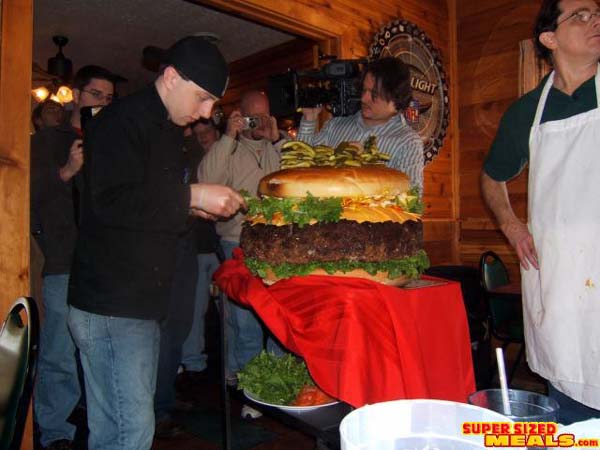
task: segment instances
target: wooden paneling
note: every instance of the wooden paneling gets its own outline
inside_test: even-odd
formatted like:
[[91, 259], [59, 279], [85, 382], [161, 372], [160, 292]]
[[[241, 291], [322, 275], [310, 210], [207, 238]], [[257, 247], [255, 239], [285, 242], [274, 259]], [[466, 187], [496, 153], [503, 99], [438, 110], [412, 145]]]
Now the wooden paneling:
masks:
[[454, 254], [455, 250], [454, 245], [457, 228], [457, 223], [452, 220], [434, 220], [426, 219], [424, 222], [424, 248], [428, 255], [432, 265], [454, 264], [456, 262]]
[[[518, 261], [516, 255], [498, 228], [481, 197], [479, 178], [482, 165], [496, 132], [501, 116], [510, 104], [517, 98], [519, 77], [519, 41], [531, 37], [533, 25], [540, 1], [528, 0], [457, 0], [457, 46], [459, 65], [459, 120], [460, 136], [457, 155], [459, 159], [460, 169], [459, 199], [460, 203], [460, 254], [462, 263], [476, 265], [482, 252], [490, 249], [496, 251], [507, 264], [512, 278], [519, 280]], [[510, 198], [516, 213], [521, 219], [526, 219], [527, 187], [527, 174], [523, 173], [508, 184]]]
[[[426, 222], [425, 245], [434, 264], [458, 262], [457, 228], [458, 212], [458, 162], [456, 158], [456, 136], [459, 132], [457, 119], [458, 113], [456, 46], [455, 27], [455, 0], [239, 0], [195, 0], [201, 3], [282, 30], [318, 43], [323, 47], [323, 42], [337, 51], [337, 56], [344, 58], [360, 58], [368, 54], [368, 49], [376, 32], [391, 20], [402, 18], [416, 23], [429, 37], [441, 53], [449, 84], [452, 113], [446, 139], [438, 157], [425, 168], [424, 201], [426, 205]], [[293, 53], [272, 49], [232, 65], [232, 82], [223, 102], [227, 111], [241, 92], [251, 86], [258, 86], [269, 75], [281, 72], [285, 67], [284, 61], [306, 64], [310, 62], [308, 55], [300, 61], [295, 60]], [[445, 223], [444, 233], [432, 232], [429, 220], [435, 221], [435, 230], [439, 230], [439, 223]], [[295, 45], [302, 45], [300, 40]]]
[[224, 97], [220, 102], [226, 114], [236, 107], [243, 92], [254, 89], [266, 90], [268, 83], [268, 77], [275, 74], [283, 73], [289, 69], [300, 70], [312, 69], [316, 65], [314, 48], [316, 44], [312, 41], [304, 39], [297, 39], [292, 41], [279, 45], [234, 62], [230, 66], [231, 74], [229, 86]]

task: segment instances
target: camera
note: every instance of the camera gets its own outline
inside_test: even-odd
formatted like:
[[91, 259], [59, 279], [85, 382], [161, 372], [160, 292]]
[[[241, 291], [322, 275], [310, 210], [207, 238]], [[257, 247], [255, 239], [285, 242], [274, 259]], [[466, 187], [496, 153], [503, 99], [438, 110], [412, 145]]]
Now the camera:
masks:
[[251, 130], [259, 127], [261, 123], [260, 118], [258, 117], [242, 117], [243, 125], [243, 130]]
[[356, 113], [360, 108], [362, 87], [360, 81], [361, 66], [367, 63], [367, 59], [359, 59], [355, 60], [333, 60], [324, 65], [321, 69], [301, 72], [291, 70], [285, 73], [269, 77], [268, 92], [271, 113], [275, 116], [282, 117], [293, 116], [299, 108], [323, 105], [335, 116], [347, 116]]

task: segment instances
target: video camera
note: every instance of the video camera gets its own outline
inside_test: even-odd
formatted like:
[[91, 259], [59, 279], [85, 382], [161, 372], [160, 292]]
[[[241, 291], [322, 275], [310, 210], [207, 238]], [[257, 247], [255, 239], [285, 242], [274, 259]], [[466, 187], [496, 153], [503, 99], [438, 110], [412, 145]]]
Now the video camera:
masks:
[[357, 112], [360, 108], [362, 87], [360, 82], [361, 66], [367, 63], [366, 59], [358, 60], [332, 60], [317, 70], [299, 72], [291, 70], [283, 74], [276, 75], [269, 78], [268, 91], [271, 115], [279, 117], [286, 117], [293, 116], [300, 107], [315, 107], [319, 105], [325, 105], [326, 109], [334, 116], [348, 116]]

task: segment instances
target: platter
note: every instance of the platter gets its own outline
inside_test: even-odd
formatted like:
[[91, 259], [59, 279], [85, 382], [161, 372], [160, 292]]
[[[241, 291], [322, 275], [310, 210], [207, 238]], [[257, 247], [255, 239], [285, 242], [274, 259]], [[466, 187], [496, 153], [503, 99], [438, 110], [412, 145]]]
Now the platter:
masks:
[[266, 402], [257, 398], [251, 393], [244, 389], [243, 392], [246, 398], [247, 398], [253, 402], [266, 406], [277, 408], [283, 411], [294, 414], [299, 414], [313, 411], [339, 403], [339, 401], [334, 401], [329, 403], [317, 405], [305, 406], [297, 406], [279, 405]]

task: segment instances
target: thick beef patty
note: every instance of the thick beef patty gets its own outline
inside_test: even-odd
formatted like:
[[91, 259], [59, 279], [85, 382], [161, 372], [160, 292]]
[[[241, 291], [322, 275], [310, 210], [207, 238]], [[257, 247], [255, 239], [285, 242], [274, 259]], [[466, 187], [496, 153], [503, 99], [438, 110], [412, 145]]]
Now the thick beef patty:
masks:
[[317, 261], [334, 261], [345, 260], [367, 262], [379, 262], [411, 256], [422, 248], [422, 222], [407, 221], [402, 224], [392, 222], [374, 223], [342, 220], [336, 223], [320, 223], [313, 225], [307, 225], [301, 228], [296, 225], [276, 226], [259, 224], [252, 226], [246, 222], [243, 226], [240, 243], [245, 257], [258, 259], [274, 265], [285, 263], [302, 264]]

